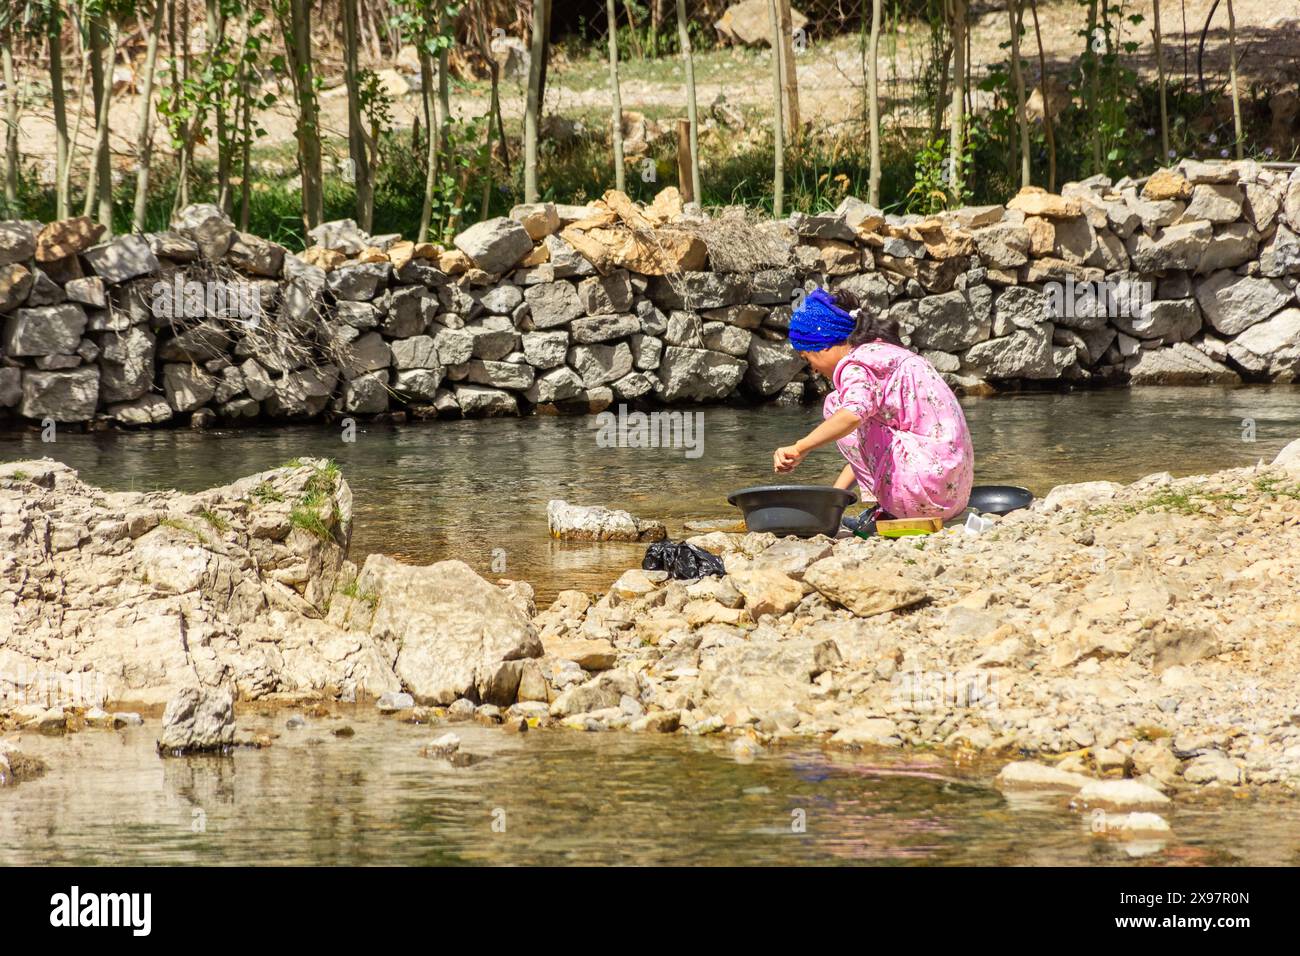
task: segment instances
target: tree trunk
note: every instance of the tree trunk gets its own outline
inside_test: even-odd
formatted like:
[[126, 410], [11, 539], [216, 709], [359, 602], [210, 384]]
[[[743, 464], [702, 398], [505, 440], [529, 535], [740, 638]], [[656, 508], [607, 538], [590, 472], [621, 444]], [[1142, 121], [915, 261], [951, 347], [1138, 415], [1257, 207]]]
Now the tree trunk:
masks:
[[1022, 188], [1031, 185], [1031, 167], [1029, 134], [1026, 109], [1025, 87], [1020, 52], [1020, 41], [1022, 22], [1022, 0], [1008, 0], [1008, 10], [1010, 23], [1012, 70], [1016, 99], [1016, 119], [1019, 133], [1020, 155], [1020, 176]]
[[1167, 158], [1170, 150], [1167, 106], [1166, 77], [1163, 55], [1160, 0], [1153, 0], [1153, 25], [1152, 32], [1158, 79], [1159, 102], [1161, 123], [1162, 156]]
[[[644, 58], [644, 54], [635, 17], [635, 9], [631, 0], [624, 0], [624, 11], [628, 21], [630, 42], [632, 55], [638, 59]], [[616, 43], [616, 30], [614, 30]]]
[[1102, 157], [1101, 132], [1098, 118], [1100, 73], [1097, 56], [1095, 32], [1098, 25], [1098, 0], [1089, 0], [1087, 24], [1087, 49], [1084, 61], [1087, 88], [1085, 98], [1092, 156], [1092, 173], [1103, 173]]
[[949, 170], [949, 191], [954, 202], [961, 202], [963, 187], [963, 177], [962, 162], [964, 146], [966, 67], [966, 42], [965, 38], [966, 16], [966, 0], [951, 0], [951, 24], [953, 47], [953, 60], [950, 127]]
[[769, 0], [769, 16], [772, 33], [772, 62], [774, 107], [773, 120], [774, 148], [773, 203], [773, 216], [777, 219], [783, 218], [784, 160], [784, 138], [782, 100], [782, 84], [783, 80], [781, 27], [778, 9], [778, 0]]
[[[246, 51], [241, 51], [239, 80], [241, 117], [240, 122], [240, 166], [241, 172], [239, 229], [248, 232], [251, 212], [251, 101], [252, 97], [251, 82], [251, 73], [246, 57]], [[246, 43], [249, 34], [249, 18], [248, 7], [242, 9], [242, 35]]]
[[783, 71], [783, 98], [788, 136], [791, 141], [797, 140], [801, 132], [801, 123], [796, 65], [794, 57], [792, 17], [790, 0], [778, 0], [778, 9], [780, 40], [780, 58]]
[[[225, 92], [224, 87], [217, 99], [214, 110], [214, 133], [217, 151], [217, 206], [226, 212], [230, 211], [230, 173], [231, 161], [225, 111]], [[207, 0], [207, 58], [209, 66], [215, 62], [224, 41], [226, 23], [221, 0]]]
[[[451, 115], [449, 86], [450, 80], [449, 49], [444, 45], [440, 49], [438, 56], [438, 128], [437, 132], [439, 161], [442, 162], [447, 156]], [[440, 19], [440, 30], [444, 22]]]
[[[433, 125], [427, 129], [426, 146], [426, 181], [416, 242], [427, 242], [432, 218], [432, 206], [436, 190], [438, 173], [438, 136]], [[426, 82], [422, 88], [425, 101], [426, 112], [432, 116], [435, 108], [434, 103], [435, 91], [431, 83]], [[424, 49], [419, 52], [422, 76], [430, 76], [432, 71], [431, 57]]]
[[485, 124], [485, 143], [483, 154], [481, 175], [483, 180], [479, 216], [480, 220], [490, 218], [493, 181], [492, 166], [495, 126], [494, 120], [499, 112], [499, 65], [492, 55], [484, 24], [485, 16], [476, 16], [476, 34], [478, 38], [480, 53], [489, 65], [491, 85], [490, 104]]
[[153, 89], [159, 41], [165, 7], [164, 0], [154, 0], [154, 10], [151, 28], [148, 35], [143, 87], [140, 96], [140, 110], [137, 146], [137, 174], [132, 223], [132, 231], [136, 233], [144, 232], [153, 142], [153, 132], [151, 122]]
[[878, 64], [878, 53], [882, 14], [883, 0], [872, 0], [872, 14], [869, 47], [869, 70], [867, 79], [868, 87], [870, 167], [868, 193], [868, 202], [879, 209], [880, 201], [881, 158], [881, 135], [879, 109]]
[[[75, 163], [77, 147], [84, 122], [85, 112], [89, 57], [79, 42], [80, 66], [78, 78], [77, 115], [69, 140], [69, 153], [58, 187], [59, 192], [67, 198], [67, 214], [71, 216], [70, 186], [72, 170]], [[77, 31], [78, 40], [82, 34]]]
[[609, 63], [611, 98], [611, 124], [615, 177], [615, 188], [622, 193], [626, 191], [625, 177], [621, 101], [619, 79], [615, 0], [606, 0], [608, 32]]
[[50, 61], [50, 72], [53, 113], [56, 136], [56, 164], [55, 171], [56, 193], [56, 215], [58, 219], [68, 218], [70, 206], [66, 190], [63, 186], [65, 179], [65, 170], [69, 161], [69, 143], [62, 57], [62, 10], [57, 0], [52, 2], [46, 26]]
[[1044, 130], [1048, 154], [1048, 192], [1055, 192], [1056, 180], [1056, 156], [1053, 118], [1051, 114], [1048, 76], [1046, 68], [1045, 55], [1037, 10], [1037, 0], [1029, 0], [1033, 17], [1040, 69], [1040, 86], [1043, 96]]
[[100, 17], [90, 21], [90, 63], [92, 79], [92, 94], [96, 116], [96, 138], [92, 158], [83, 214], [88, 216], [95, 211], [97, 220], [105, 227], [106, 235], [112, 235], [112, 193], [111, 160], [109, 145], [109, 126], [112, 88], [112, 69], [115, 37], [110, 24]]
[[1227, 0], [1227, 9], [1229, 24], [1229, 69], [1234, 122], [1235, 150], [1235, 157], [1239, 160], [1244, 158], [1243, 128], [1237, 67], [1235, 20], [1234, 8], [1232, 0]]
[[[192, 139], [182, 126], [182, 142], [178, 156], [177, 190], [173, 204], [173, 215], [189, 204], [189, 170], [193, 149]], [[181, 91], [189, 80], [191, 69], [190, 35], [189, 24], [189, 4], [183, 0], [180, 4], [181, 10], [181, 61], [179, 77], [180, 87], [175, 94], [175, 103], [181, 102]], [[173, 76], [173, 84], [177, 80]]]
[[18, 145], [19, 93], [12, 48], [12, 41], [16, 24], [11, 23], [0, 35], [0, 58], [5, 86], [5, 149], [6, 157], [4, 179], [4, 195], [10, 215], [15, 215], [18, 199], [19, 168]]
[[311, 0], [288, 0], [289, 21], [285, 41], [298, 109], [296, 136], [299, 148], [298, 159], [301, 180], [302, 214], [305, 231], [312, 229], [323, 220], [323, 175], [318, 106], [314, 85], [311, 37]]
[[691, 143], [691, 128], [689, 120], [679, 119], [677, 123], [676, 148], [676, 160], [679, 188], [682, 199], [684, 203], [694, 202], [696, 198], [692, 190], [691, 170], [692, 166]]
[[689, 143], [691, 178], [691, 190], [694, 201], [703, 205], [700, 175], [698, 132], [698, 118], [692, 50], [688, 30], [688, 22], [685, 7], [685, 0], [676, 0], [677, 27], [679, 43], [684, 63], [689, 131]]
[[546, 19], [545, 0], [533, 0], [532, 8], [533, 16], [530, 60], [524, 122], [524, 180], [525, 202], [532, 203], [537, 202], [539, 197], [537, 178], [538, 144], [540, 113], [541, 72], [545, 53]]
[[357, 0], [341, 0], [342, 12], [344, 72], [348, 103], [348, 149], [355, 189], [355, 213], [360, 228], [369, 233], [373, 224], [373, 193], [369, 160], [361, 111], [361, 93], [359, 83], [359, 22]]

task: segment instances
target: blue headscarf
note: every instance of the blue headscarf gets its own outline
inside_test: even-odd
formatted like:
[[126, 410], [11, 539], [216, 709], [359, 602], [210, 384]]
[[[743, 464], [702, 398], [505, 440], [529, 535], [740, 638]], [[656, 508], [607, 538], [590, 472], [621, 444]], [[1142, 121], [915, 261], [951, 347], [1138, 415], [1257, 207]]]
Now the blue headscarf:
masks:
[[845, 342], [853, 332], [857, 323], [852, 315], [835, 304], [831, 295], [821, 287], [805, 296], [803, 302], [792, 314], [788, 333], [791, 346], [798, 352], [817, 352]]

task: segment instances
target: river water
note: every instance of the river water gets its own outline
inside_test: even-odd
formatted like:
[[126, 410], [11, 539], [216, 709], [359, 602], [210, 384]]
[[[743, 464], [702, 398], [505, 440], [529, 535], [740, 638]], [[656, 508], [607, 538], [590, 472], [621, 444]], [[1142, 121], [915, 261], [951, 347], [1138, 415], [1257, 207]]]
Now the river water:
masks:
[[[169, 488], [199, 490], [307, 455], [336, 459], [355, 494], [354, 561], [378, 550], [417, 564], [458, 557], [485, 575], [526, 579], [534, 584], [542, 602], [564, 587], [602, 591], [628, 566], [639, 565], [644, 545], [556, 542], [546, 534], [546, 503], [552, 498], [629, 510], [640, 517], [664, 519], [675, 537], [688, 521], [740, 517], [725, 496], [745, 486], [772, 483], [771, 451], [807, 433], [820, 419], [816, 408], [702, 409], [692, 448], [611, 447], [597, 417], [508, 419], [363, 427], [347, 442], [341, 430], [313, 426], [218, 430], [200, 433], [178, 430], [61, 435], [45, 444], [37, 433], [0, 435], [0, 461], [48, 455], [78, 468], [85, 480], [115, 490]], [[1040, 495], [1060, 483], [1094, 480], [1131, 481], [1158, 470], [1187, 475], [1270, 460], [1287, 441], [1300, 436], [1300, 385], [1241, 388], [1173, 388], [1030, 394], [963, 401], [976, 449], [976, 482], [1021, 484]], [[831, 483], [843, 462], [832, 446], [812, 454], [792, 477], [800, 483]]]
[[[220, 757], [160, 760], [153, 751], [157, 717], [138, 729], [47, 738], [23, 733], [21, 745], [51, 766], [45, 777], [0, 791], [0, 863], [652, 863], [1228, 864], [1294, 865], [1300, 861], [1300, 806], [1260, 799], [1181, 803], [1167, 814], [1174, 836], [1160, 843], [1124, 843], [1090, 834], [1090, 821], [1053, 798], [1006, 801], [988, 785], [995, 766], [966, 766], [925, 754], [828, 755], [817, 749], [774, 750], [742, 762], [718, 739], [542, 731], [519, 735], [469, 724], [455, 725], [466, 750], [488, 758], [462, 769], [418, 756], [419, 746], [446, 728], [413, 727], [348, 710], [287, 731], [282, 714], [242, 717], [280, 735], [272, 747]], [[461, 557], [485, 574], [530, 580], [543, 600], [565, 586], [599, 591], [641, 556], [642, 546], [558, 543], [546, 536], [545, 505], [550, 498], [622, 508], [666, 520], [675, 535], [686, 521], [728, 517], [727, 492], [771, 480], [770, 452], [816, 424], [816, 409], [703, 409], [701, 449], [609, 447], [591, 418], [541, 418], [363, 428], [352, 443], [323, 427], [62, 435], [47, 445], [35, 433], [0, 435], [0, 461], [49, 455], [80, 469], [85, 480], [113, 489], [204, 488], [305, 455], [335, 458], [356, 493], [353, 557], [379, 550], [418, 562]], [[1164, 389], [1021, 395], [963, 402], [975, 437], [978, 482], [1023, 484], [1039, 494], [1062, 482], [1104, 479], [1128, 481], [1159, 470], [1185, 475], [1268, 460], [1300, 431], [1300, 387], [1279, 386], [1242, 389]], [[830, 448], [806, 459], [795, 480], [829, 483], [839, 468]], [[350, 738], [330, 733], [344, 722], [356, 729]]]
[[[1294, 865], [1300, 861], [1300, 807], [1294, 802], [1223, 799], [1183, 806], [1165, 814], [1174, 835], [1164, 842], [1122, 842], [1092, 834], [1093, 818], [1067, 809], [1061, 796], [1005, 800], [988, 785], [992, 767], [956, 767], [948, 760], [923, 754], [839, 755], [815, 749], [777, 750], [742, 763], [717, 739], [548, 730], [517, 734], [471, 724], [454, 724], [465, 751], [487, 758], [463, 769], [419, 756], [420, 746], [446, 730], [347, 712], [288, 731], [284, 713], [254, 721], [281, 734], [269, 749], [236, 751], [231, 757], [159, 758], [153, 751], [159, 721], [126, 732], [87, 731], [60, 739], [23, 735], [23, 751], [42, 756], [52, 768], [45, 777], [0, 790], [0, 865], [31, 864], [653, 864], [1031, 864]], [[350, 738], [332, 735], [344, 723], [356, 732]]]

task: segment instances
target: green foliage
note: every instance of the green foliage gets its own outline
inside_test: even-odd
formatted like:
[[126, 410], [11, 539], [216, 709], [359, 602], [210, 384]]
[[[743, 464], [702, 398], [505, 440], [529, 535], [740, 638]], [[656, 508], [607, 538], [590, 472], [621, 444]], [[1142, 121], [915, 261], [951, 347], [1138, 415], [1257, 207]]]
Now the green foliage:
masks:
[[179, 519], [167, 517], [163, 517], [159, 522], [160, 526], [169, 528], [192, 535], [205, 545], [209, 544], [209, 540], [207, 536], [189, 524]]
[[379, 594], [373, 590], [360, 588], [357, 579], [352, 579], [340, 589], [341, 593], [348, 597], [366, 604], [373, 611], [379, 603]]
[[253, 489], [252, 495], [259, 503], [280, 502], [285, 500], [285, 495], [268, 482], [264, 481]]
[[205, 520], [210, 526], [220, 533], [224, 533], [230, 530], [231, 525], [229, 519], [222, 515], [210, 509], [205, 508], [198, 512], [199, 516]]

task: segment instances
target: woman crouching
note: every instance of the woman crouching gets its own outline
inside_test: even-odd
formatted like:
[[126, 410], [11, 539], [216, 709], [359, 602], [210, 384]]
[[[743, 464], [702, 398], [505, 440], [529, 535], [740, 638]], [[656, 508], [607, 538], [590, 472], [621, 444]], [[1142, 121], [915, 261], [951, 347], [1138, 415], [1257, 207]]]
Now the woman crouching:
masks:
[[811, 450], [835, 441], [847, 464], [834, 485], [845, 490], [857, 483], [864, 501], [875, 498], [880, 518], [956, 517], [965, 510], [973, 480], [973, 448], [964, 414], [952, 390], [927, 360], [903, 346], [893, 325], [870, 318], [851, 293], [840, 291], [832, 294], [820, 288], [807, 295], [790, 320], [789, 342], [812, 369], [830, 380], [834, 389], [824, 398], [824, 422], [796, 443], [776, 449], [773, 464], [778, 473], [792, 472]]

